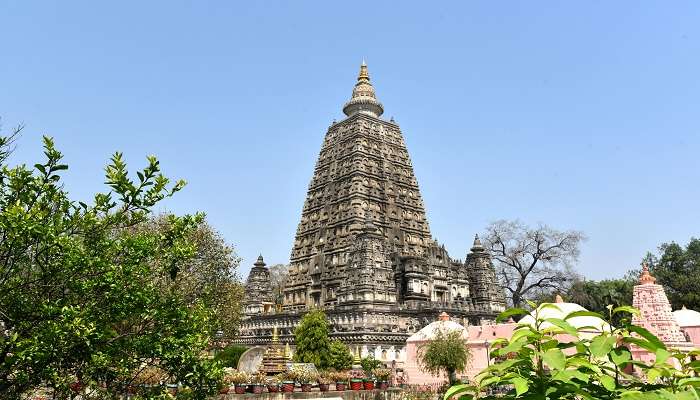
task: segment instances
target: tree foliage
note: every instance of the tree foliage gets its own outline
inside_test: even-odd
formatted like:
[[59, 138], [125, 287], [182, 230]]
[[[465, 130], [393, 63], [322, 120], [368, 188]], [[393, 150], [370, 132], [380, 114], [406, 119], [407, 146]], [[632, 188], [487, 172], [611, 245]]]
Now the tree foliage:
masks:
[[662, 244], [659, 248], [660, 255], [649, 254], [646, 259], [649, 263], [650, 272], [657, 278], [657, 283], [664, 286], [667, 295], [674, 309], [679, 309], [685, 306], [691, 309], [700, 310], [700, 239], [691, 238], [688, 244], [684, 247], [674, 242]]
[[422, 369], [436, 376], [442, 373], [446, 373], [451, 384], [455, 383], [457, 379], [456, 374], [462, 372], [466, 369], [469, 358], [469, 352], [467, 348], [465, 340], [462, 336], [463, 332], [459, 330], [449, 330], [437, 329], [435, 338], [420, 346], [418, 350], [418, 360]]
[[[212, 228], [206, 221], [201, 221], [189, 234], [188, 238], [196, 249], [194, 255], [183, 262], [178, 268], [179, 272], [175, 278], [160, 276], [154, 277], [161, 288], [181, 294], [187, 303], [192, 304], [199, 302], [212, 311], [212, 319], [211, 326], [213, 330], [221, 330], [225, 337], [232, 337], [237, 333], [242, 313], [241, 304], [243, 297], [244, 289], [240, 282], [237, 271], [240, 261], [232, 246], [228, 245], [219, 232]], [[167, 228], [168, 215], [162, 215], [138, 226], [138, 231], [150, 231], [156, 234], [163, 233]]]
[[582, 232], [572, 230], [568, 231], [559, 231], [545, 225], [532, 228], [519, 221], [510, 221], [500, 220], [489, 225], [483, 240], [493, 259], [498, 277], [509, 296], [510, 303], [515, 307], [523, 306], [525, 298], [535, 298], [554, 291], [565, 292], [575, 276], [573, 265], [578, 260], [580, 243], [586, 239]]
[[150, 210], [162, 200], [183, 188], [183, 180], [173, 184], [161, 174], [159, 162], [151, 155], [145, 168], [137, 172], [135, 180], [131, 178], [121, 154], [115, 153], [105, 171], [108, 192], [96, 194], [91, 204], [70, 199], [61, 182], [61, 174], [69, 167], [61, 162], [62, 156], [50, 138], [44, 137], [45, 160], [33, 166], [8, 166], [10, 138], [0, 138], [0, 354], [0, 399], [16, 399], [37, 386], [54, 388], [56, 398], [69, 398], [70, 385], [77, 381], [100, 394], [121, 393], [148, 365], [156, 365], [163, 370], [169, 380], [181, 382], [190, 388], [194, 397], [202, 399], [214, 389], [221, 372], [217, 365], [200, 355], [209, 343], [211, 314], [200, 300], [188, 301], [177, 290], [164, 290], [157, 281], [177, 278], [183, 265], [196, 254], [196, 244], [190, 240], [191, 233], [202, 220], [202, 215], [167, 216], [159, 233], [134, 228], [150, 219]]
[[[444, 396], [445, 400], [452, 398], [467, 400], [478, 398], [487, 399], [552, 399], [698, 399], [698, 394], [695, 388], [699, 382], [700, 364], [692, 359], [700, 355], [698, 350], [687, 353], [668, 348], [655, 336], [645, 329], [631, 324], [629, 314], [639, 312], [630, 306], [609, 307], [605, 316], [589, 311], [576, 311], [561, 319], [540, 317], [540, 311], [547, 307], [557, 308], [556, 304], [545, 304], [535, 309], [535, 325], [522, 325], [517, 328], [510, 339], [499, 339], [493, 342], [491, 354], [494, 363], [476, 376], [473, 385], [458, 385], [451, 388]], [[594, 316], [611, 322], [616, 314], [625, 315], [617, 329], [608, 324], [608, 330], [597, 335], [582, 335], [580, 331], [588, 328], [575, 329], [567, 320], [576, 316]], [[644, 362], [634, 359], [628, 349], [634, 345], [655, 354], [654, 361]], [[514, 313], [521, 313], [525, 310], [508, 310], [500, 315], [498, 320], [504, 320]], [[559, 341], [564, 334], [573, 340]]]
[[[580, 305], [585, 309], [606, 315], [608, 306], [618, 307], [632, 303], [633, 288], [637, 281], [629, 278], [622, 278], [620, 279], [612, 279], [597, 281], [576, 279], [564, 295], [565, 301], [575, 303]], [[616, 314], [614, 322], [613, 320], [614, 325], [618, 323], [622, 314]]]
[[370, 356], [365, 357], [360, 360], [360, 364], [363, 370], [368, 377], [372, 376], [375, 370], [382, 366], [382, 362], [376, 359], [372, 355], [368, 355]]
[[222, 367], [238, 368], [238, 362], [243, 353], [248, 349], [247, 347], [238, 345], [229, 345], [223, 349], [215, 355], [215, 359], [220, 362]]
[[339, 340], [335, 339], [331, 341], [329, 351], [328, 363], [327, 367], [334, 370], [339, 371], [349, 370], [352, 366], [353, 359], [353, 355], [348, 346]]
[[296, 350], [294, 356], [295, 362], [312, 363], [319, 369], [324, 369], [328, 367], [331, 342], [329, 335], [329, 324], [323, 311], [317, 309], [310, 311], [303, 316], [299, 324], [294, 331]]

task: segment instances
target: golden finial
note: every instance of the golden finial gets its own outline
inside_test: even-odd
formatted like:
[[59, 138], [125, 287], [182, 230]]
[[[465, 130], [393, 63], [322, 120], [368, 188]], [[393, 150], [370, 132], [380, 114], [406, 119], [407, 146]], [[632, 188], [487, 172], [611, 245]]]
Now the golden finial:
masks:
[[656, 278], [651, 275], [649, 271], [648, 265], [646, 262], [642, 262], [642, 272], [640, 276], [640, 284], [654, 284], [656, 279]]
[[358, 77], [358, 82], [362, 82], [363, 81], [367, 82], [370, 80], [367, 66], [364, 62], [364, 60], [363, 60]]
[[284, 354], [285, 352], [285, 357], [290, 360], [292, 360], [292, 355], [289, 343], [287, 342], [285, 345]]
[[279, 342], [278, 331], [276, 326], [274, 327], [273, 328], [272, 343], [273, 345], [277, 345]]
[[383, 112], [383, 107], [380, 102], [377, 101], [374, 89], [371, 83], [366, 63], [363, 58], [360, 70], [350, 101], [347, 102], [343, 108], [343, 112], [349, 116], [359, 113], [367, 114], [378, 118]]

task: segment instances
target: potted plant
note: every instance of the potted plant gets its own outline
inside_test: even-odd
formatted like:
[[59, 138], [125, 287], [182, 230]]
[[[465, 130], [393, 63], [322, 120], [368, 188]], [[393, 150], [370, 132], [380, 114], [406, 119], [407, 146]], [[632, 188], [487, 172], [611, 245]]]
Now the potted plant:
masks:
[[358, 370], [353, 370], [350, 375], [350, 386], [351, 390], [362, 390], [363, 388], [363, 383], [365, 376], [363, 372]]
[[293, 392], [295, 387], [296, 375], [295, 371], [288, 371], [280, 374], [282, 385], [282, 392], [289, 393]]
[[330, 384], [334, 382], [333, 377], [333, 373], [329, 371], [325, 371], [321, 373], [320, 373], [317, 380], [319, 385], [319, 389], [321, 392], [325, 392], [329, 391]]
[[392, 373], [391, 369], [385, 368], [379, 368], [374, 371], [374, 375], [377, 380], [377, 387], [383, 390], [388, 388]]
[[223, 370], [223, 377], [221, 382], [221, 386], [219, 388], [219, 393], [222, 394], [226, 394], [229, 392], [232, 385], [231, 378], [232, 375], [236, 373], [236, 369], [229, 367], [225, 367]]
[[242, 371], [235, 371], [232, 375], [231, 373], [229, 380], [234, 386], [234, 392], [237, 394], [244, 394], [246, 391], [246, 386], [250, 379], [248, 374]]
[[250, 386], [252, 389], [252, 393], [257, 394], [261, 394], [267, 382], [267, 378], [265, 372], [259, 370], [258, 372], [250, 376]]
[[375, 359], [371, 356], [361, 359], [361, 366], [365, 374], [364, 385], [364, 390], [374, 390], [374, 371], [382, 365], [381, 361]]
[[297, 380], [300, 384], [302, 392], [310, 392], [312, 388], [313, 384], [317, 379], [317, 374], [307, 369], [300, 369], [297, 373]]
[[336, 391], [343, 391], [347, 389], [347, 384], [350, 378], [350, 376], [348, 372], [334, 372], [332, 375], [333, 380], [335, 383]]
[[279, 374], [274, 376], [267, 378], [267, 388], [269, 393], [275, 393], [279, 392], [281, 380], [281, 375], [283, 374]]

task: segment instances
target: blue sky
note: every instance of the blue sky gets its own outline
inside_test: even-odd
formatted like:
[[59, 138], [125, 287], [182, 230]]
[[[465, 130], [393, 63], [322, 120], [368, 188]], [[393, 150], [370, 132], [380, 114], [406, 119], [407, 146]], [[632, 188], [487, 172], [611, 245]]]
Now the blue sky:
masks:
[[103, 186], [103, 167], [115, 150], [123, 151], [132, 169], [144, 166], [146, 154], [157, 154], [168, 176], [187, 179], [188, 187], [160, 209], [179, 213], [203, 211], [243, 258], [243, 276], [260, 252], [269, 263], [286, 262], [321, 142], [331, 120], [342, 118], [341, 106], [349, 98], [361, 58], [367, 59], [371, 76], [387, 118], [393, 116], [402, 128], [424, 198], [433, 235], [446, 244], [453, 257], [463, 258], [474, 235], [493, 220], [518, 218], [529, 224], [546, 223], [560, 229], [580, 229], [588, 235], [577, 269], [590, 278], [615, 277], [636, 266], [645, 252], [668, 240], [684, 242], [700, 231], [700, 1], [540, 2], [192, 2], [57, 2], [5, 1], [0, 4], [0, 114], [5, 132], [22, 121], [27, 127], [12, 161], [33, 163], [41, 156], [40, 135], [53, 135], [70, 166], [65, 185], [77, 199], [88, 199]]

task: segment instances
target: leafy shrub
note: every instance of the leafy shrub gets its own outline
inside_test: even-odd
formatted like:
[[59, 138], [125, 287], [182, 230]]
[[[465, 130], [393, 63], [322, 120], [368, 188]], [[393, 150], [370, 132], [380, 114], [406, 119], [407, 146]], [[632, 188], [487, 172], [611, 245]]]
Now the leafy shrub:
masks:
[[466, 368], [469, 357], [469, 353], [460, 330], [444, 330], [438, 329], [434, 339], [419, 347], [418, 351], [419, 357], [418, 357], [421, 368], [434, 375], [444, 372], [448, 375], [450, 383], [453, 384], [457, 382], [456, 373], [461, 372]]
[[382, 362], [378, 360], [371, 356], [369, 356], [362, 359], [360, 364], [365, 374], [368, 378], [373, 376], [375, 370], [381, 366], [382, 366]]
[[353, 356], [348, 346], [339, 340], [335, 339], [330, 342], [330, 345], [328, 357], [328, 363], [327, 367], [331, 369], [340, 370], [346, 370], [352, 368]]
[[248, 348], [244, 346], [234, 345], [230, 345], [225, 348], [216, 354], [215, 359], [220, 362], [223, 367], [237, 368], [239, 360], [241, 356]]
[[[700, 362], [693, 360], [700, 355], [698, 350], [685, 353], [678, 350], [669, 349], [654, 335], [645, 329], [630, 323], [630, 317], [621, 318], [618, 329], [608, 325], [605, 331], [595, 335], [580, 335], [591, 327], [575, 328], [566, 320], [578, 316], [588, 316], [601, 318], [610, 322], [620, 314], [638, 314], [639, 310], [626, 306], [614, 308], [609, 305], [607, 319], [597, 313], [582, 310], [570, 313], [563, 319], [539, 317], [540, 311], [549, 307], [557, 308], [556, 304], [546, 303], [537, 308], [533, 303], [535, 321], [534, 326], [522, 325], [517, 328], [510, 339], [500, 339], [493, 342], [491, 354], [494, 364], [484, 370], [475, 377], [474, 384], [452, 386], [445, 395], [446, 400], [457, 396], [460, 400], [483, 399], [591, 399], [698, 399], [696, 388], [700, 383]], [[629, 347], [640, 347], [655, 355], [655, 361], [647, 363], [633, 359]], [[497, 320], [503, 321], [513, 315], [528, 313], [522, 309], [510, 309], [501, 314]], [[562, 343], [562, 333], [573, 340]]]

